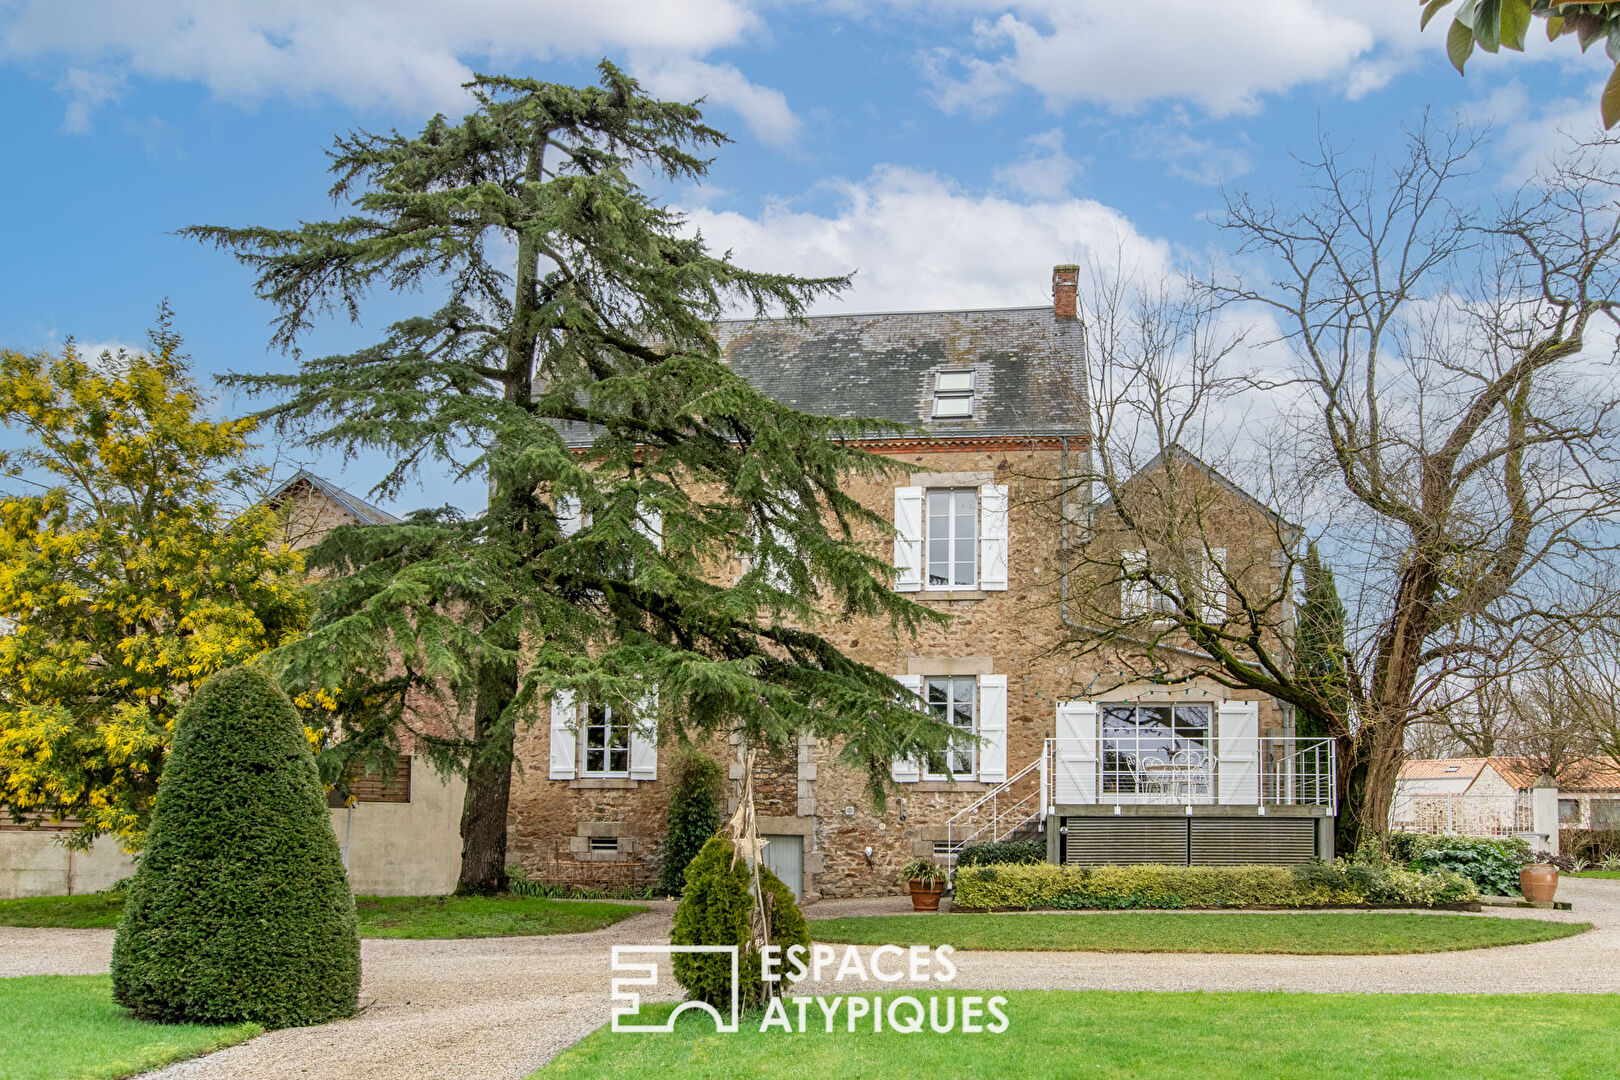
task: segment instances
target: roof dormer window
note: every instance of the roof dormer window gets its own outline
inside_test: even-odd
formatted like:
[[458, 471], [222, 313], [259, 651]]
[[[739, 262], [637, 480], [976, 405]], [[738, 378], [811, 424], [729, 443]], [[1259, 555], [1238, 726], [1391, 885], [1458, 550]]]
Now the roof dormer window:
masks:
[[967, 418], [973, 416], [974, 374], [973, 370], [947, 370], [936, 373], [933, 418]]

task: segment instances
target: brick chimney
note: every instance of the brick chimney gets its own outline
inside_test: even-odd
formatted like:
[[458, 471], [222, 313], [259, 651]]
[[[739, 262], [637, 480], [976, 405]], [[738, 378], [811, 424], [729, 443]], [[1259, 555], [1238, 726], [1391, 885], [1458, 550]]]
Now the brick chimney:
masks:
[[1077, 289], [1079, 266], [1070, 264], [1054, 266], [1052, 282], [1054, 316], [1058, 319], [1077, 319]]

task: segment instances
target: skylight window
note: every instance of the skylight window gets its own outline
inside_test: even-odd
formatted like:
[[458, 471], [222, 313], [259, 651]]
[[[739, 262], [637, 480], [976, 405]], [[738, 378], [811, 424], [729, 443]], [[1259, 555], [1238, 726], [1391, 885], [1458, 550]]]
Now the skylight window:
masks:
[[973, 416], [974, 374], [972, 370], [939, 371], [936, 376], [933, 418], [964, 418]]

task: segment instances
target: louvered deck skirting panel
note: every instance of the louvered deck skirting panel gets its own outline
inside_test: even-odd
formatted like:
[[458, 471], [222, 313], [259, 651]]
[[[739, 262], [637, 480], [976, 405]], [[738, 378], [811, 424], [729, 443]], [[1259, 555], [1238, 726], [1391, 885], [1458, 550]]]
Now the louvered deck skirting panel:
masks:
[[1304, 864], [1315, 856], [1316, 826], [1314, 818], [1257, 817], [1253, 818], [1194, 818], [1189, 820], [1191, 860], [1192, 865]]
[[1078, 866], [1165, 863], [1186, 865], [1188, 857], [1188, 839], [1187, 820], [1181, 818], [1122, 817], [1066, 817], [1063, 822], [1067, 829], [1064, 847], [1064, 862]]
[[1200, 865], [1304, 864], [1316, 855], [1316, 818], [1102, 817], [1064, 817], [1063, 862], [1077, 866], [1145, 864]]

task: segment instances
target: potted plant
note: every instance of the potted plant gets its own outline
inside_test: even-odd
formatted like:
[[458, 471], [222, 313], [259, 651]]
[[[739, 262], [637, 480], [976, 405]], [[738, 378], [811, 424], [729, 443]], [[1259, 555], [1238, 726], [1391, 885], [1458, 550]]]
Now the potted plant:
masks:
[[938, 910], [947, 877], [945, 869], [937, 864], [923, 859], [915, 859], [901, 867], [900, 876], [908, 885], [915, 912], [933, 912]]
[[1550, 862], [1535, 862], [1520, 868], [1520, 885], [1521, 891], [1526, 900], [1538, 903], [1551, 903], [1554, 899], [1558, 884], [1558, 868]]

